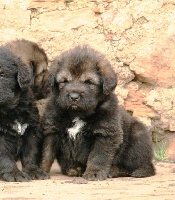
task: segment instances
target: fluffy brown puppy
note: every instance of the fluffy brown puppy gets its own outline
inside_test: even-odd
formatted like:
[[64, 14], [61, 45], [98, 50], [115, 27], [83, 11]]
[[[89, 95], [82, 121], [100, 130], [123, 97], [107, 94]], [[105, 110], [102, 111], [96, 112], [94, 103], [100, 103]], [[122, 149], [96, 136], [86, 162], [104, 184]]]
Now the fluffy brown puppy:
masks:
[[27, 69], [30, 76], [31, 82], [31, 83], [33, 87], [34, 94], [37, 99], [39, 99], [47, 97], [48, 93], [50, 92], [50, 88], [47, 83], [48, 73], [47, 69], [48, 63], [48, 59], [46, 54], [45, 51], [34, 42], [33, 42], [23, 39], [19, 40], [12, 41], [6, 44], [5, 45], [4, 47], [11, 51], [13, 53], [22, 60], [23, 64], [26, 68], [26, 71]]
[[[32, 89], [34, 89], [33, 83], [41, 81], [42, 86], [42, 79], [36, 79], [41, 73], [44, 78], [44, 72], [47, 66], [47, 57], [43, 50], [35, 43], [24, 40], [19, 40], [0, 47], [0, 179], [7, 181], [27, 181], [33, 179], [44, 179], [48, 177], [46, 173], [39, 168], [41, 157], [42, 137], [38, 131], [38, 123], [39, 117], [38, 110], [35, 103], [34, 93]], [[23, 171], [20, 171], [17, 167], [16, 160], [21, 159], [22, 167]], [[36, 89], [36, 96], [38, 96]]]
[[87, 46], [79, 46], [69, 51], [65, 52], [59, 57], [54, 60], [50, 77], [50, 81], [53, 87], [53, 94], [47, 106], [42, 122], [42, 130], [45, 136], [44, 142], [42, 168], [49, 173], [52, 163], [56, 157], [61, 167], [62, 173], [71, 176], [82, 176], [86, 179], [91, 180], [103, 180], [109, 177], [127, 176], [140, 177], [154, 176], [155, 172], [152, 162], [153, 155], [152, 144], [149, 135], [145, 126], [136, 119], [130, 116], [123, 108], [118, 106], [117, 98], [113, 91], [117, 84], [116, 74], [109, 63], [102, 54]]

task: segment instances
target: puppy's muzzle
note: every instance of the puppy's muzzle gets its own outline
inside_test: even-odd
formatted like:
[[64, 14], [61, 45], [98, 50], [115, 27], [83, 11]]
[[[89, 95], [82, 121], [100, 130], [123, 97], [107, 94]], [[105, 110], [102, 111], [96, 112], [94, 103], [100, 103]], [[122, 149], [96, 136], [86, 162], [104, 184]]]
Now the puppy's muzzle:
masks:
[[69, 99], [73, 102], [78, 102], [80, 99], [80, 94], [73, 92], [69, 94]]

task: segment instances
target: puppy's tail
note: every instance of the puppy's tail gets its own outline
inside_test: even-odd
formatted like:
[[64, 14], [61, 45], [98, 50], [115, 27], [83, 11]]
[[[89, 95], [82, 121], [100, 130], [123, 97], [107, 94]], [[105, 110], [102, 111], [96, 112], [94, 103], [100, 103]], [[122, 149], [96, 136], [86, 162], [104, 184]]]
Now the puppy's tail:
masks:
[[32, 89], [37, 100], [38, 99], [46, 98], [49, 92], [50, 92], [49, 85], [47, 81], [48, 73], [48, 60], [47, 56], [45, 52], [39, 45], [34, 42], [23, 39], [19, 40], [16, 40], [8, 43], [4, 46], [7, 48], [14, 54], [19, 57], [29, 73], [31, 81]]

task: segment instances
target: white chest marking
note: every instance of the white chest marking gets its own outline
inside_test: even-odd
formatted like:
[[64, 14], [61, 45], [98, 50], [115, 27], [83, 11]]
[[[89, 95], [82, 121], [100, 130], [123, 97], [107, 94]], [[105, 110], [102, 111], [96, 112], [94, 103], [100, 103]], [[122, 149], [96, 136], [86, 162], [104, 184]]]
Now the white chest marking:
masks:
[[22, 124], [17, 121], [16, 120], [14, 126], [13, 124], [13, 129], [18, 132], [19, 135], [23, 135], [24, 134], [26, 129], [28, 126], [28, 124], [24, 123], [26, 124]]
[[76, 136], [80, 131], [81, 133], [81, 130], [84, 126], [86, 123], [78, 117], [77, 117], [71, 122], [74, 122], [74, 126], [68, 129], [68, 133], [70, 138], [73, 138], [75, 141]]

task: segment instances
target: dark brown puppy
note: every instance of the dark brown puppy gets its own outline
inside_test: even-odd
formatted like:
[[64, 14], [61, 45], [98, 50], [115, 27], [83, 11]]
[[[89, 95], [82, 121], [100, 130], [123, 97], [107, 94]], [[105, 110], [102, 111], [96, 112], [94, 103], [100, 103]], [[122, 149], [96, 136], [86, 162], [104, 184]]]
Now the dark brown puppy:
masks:
[[71, 176], [82, 176], [86, 179], [91, 180], [103, 180], [109, 177], [125, 176], [142, 177], [153, 176], [155, 172], [152, 162], [153, 154], [151, 141], [149, 135], [145, 126], [136, 119], [132, 117], [122, 108], [118, 106], [117, 98], [113, 92], [117, 82], [116, 75], [109, 62], [105, 59], [103, 55], [87, 46], [79, 46], [64, 53], [59, 57], [54, 60], [50, 80], [53, 86], [53, 94], [47, 106], [42, 122], [42, 129], [45, 136], [43, 154], [42, 168], [49, 173], [52, 163], [56, 157], [61, 167], [62, 173]]
[[[34, 102], [35, 101], [33, 90], [31, 89], [34, 81], [38, 85], [40, 81], [42, 86], [42, 79], [38, 78], [39, 76], [44, 78], [47, 65], [47, 57], [43, 50], [36, 44], [32, 42], [24, 40], [19, 40], [0, 47], [0, 178], [7, 181], [27, 181], [31, 179], [42, 179], [47, 178], [47, 174], [42, 171], [39, 167], [40, 163], [41, 153], [42, 137], [38, 131], [38, 124], [39, 116], [37, 108]], [[23, 171], [22, 173], [17, 167], [16, 162], [20, 157], [21, 160]], [[37, 89], [36, 92], [36, 97], [37, 96]]]

